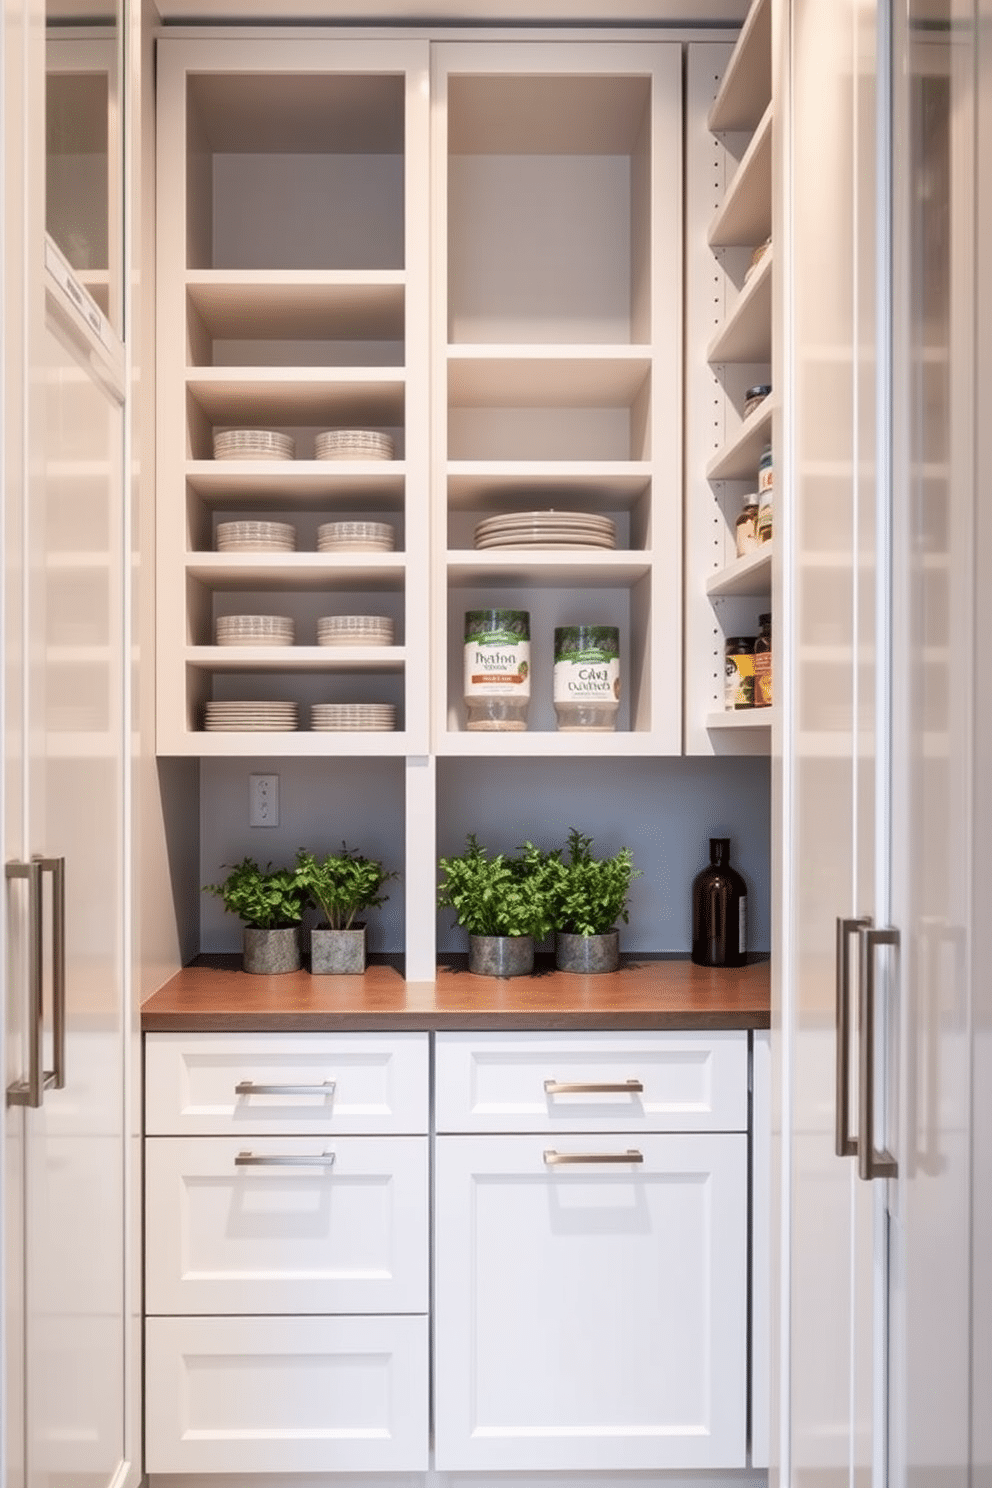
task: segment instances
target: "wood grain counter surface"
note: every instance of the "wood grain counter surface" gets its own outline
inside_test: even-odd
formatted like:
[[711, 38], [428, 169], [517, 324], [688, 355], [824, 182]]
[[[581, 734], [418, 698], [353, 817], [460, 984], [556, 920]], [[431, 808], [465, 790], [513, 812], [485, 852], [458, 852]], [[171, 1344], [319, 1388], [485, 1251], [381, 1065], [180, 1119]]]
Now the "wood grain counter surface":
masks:
[[701, 1030], [769, 1028], [770, 1018], [770, 961], [756, 957], [743, 968], [707, 969], [695, 966], [685, 957], [624, 957], [617, 973], [586, 976], [556, 972], [552, 958], [538, 956], [534, 975], [504, 980], [469, 974], [462, 958], [453, 957], [440, 964], [434, 982], [406, 982], [399, 964], [372, 963], [362, 976], [312, 976], [306, 971], [271, 977], [244, 974], [238, 955], [211, 955], [179, 971], [145, 1001], [141, 1011], [143, 1032], [433, 1031], [438, 1030], [535, 1031], [667, 1029]]

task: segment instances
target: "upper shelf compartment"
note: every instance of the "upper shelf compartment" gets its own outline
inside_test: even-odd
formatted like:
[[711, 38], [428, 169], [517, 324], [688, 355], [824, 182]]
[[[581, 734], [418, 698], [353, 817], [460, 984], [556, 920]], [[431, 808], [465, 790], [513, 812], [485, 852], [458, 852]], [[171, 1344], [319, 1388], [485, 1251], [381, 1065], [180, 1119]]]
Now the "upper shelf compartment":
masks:
[[612, 345], [650, 342], [651, 209], [650, 80], [647, 76], [553, 72], [450, 75], [442, 80], [447, 93], [448, 337], [454, 343], [593, 343]]
[[400, 269], [404, 267], [404, 77], [400, 74], [299, 72], [288, 88], [284, 77], [275, 73], [203, 72], [190, 76], [188, 83], [187, 267], [191, 269], [314, 270]]
[[719, 209], [714, 217], [707, 236], [711, 247], [752, 246], [762, 243], [770, 236], [772, 228], [772, 107], [770, 103], [762, 116]]

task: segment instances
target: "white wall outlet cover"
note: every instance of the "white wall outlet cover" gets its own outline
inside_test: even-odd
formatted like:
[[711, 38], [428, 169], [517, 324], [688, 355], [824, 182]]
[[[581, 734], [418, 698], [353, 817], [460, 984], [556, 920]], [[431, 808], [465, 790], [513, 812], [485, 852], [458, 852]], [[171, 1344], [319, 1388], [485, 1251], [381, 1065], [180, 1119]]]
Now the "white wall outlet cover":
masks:
[[279, 823], [279, 775], [251, 774], [249, 778], [249, 827], [277, 827]]

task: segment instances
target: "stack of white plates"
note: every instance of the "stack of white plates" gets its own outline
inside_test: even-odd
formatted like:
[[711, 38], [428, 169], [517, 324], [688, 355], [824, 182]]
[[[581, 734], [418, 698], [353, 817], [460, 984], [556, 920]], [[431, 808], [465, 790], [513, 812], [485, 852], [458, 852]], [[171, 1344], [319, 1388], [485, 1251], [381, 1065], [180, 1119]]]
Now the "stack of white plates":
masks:
[[223, 615], [216, 619], [216, 645], [255, 646], [292, 646], [294, 639], [294, 621], [289, 617], [274, 615]]
[[515, 548], [572, 549], [580, 548], [613, 549], [616, 545], [615, 524], [611, 519], [593, 514], [547, 510], [506, 514], [486, 519], [478, 524], [475, 531], [475, 545], [476, 549]]
[[216, 540], [217, 552], [260, 552], [291, 551], [295, 550], [296, 536], [295, 528], [290, 524], [277, 522], [244, 520], [217, 523]]
[[391, 704], [329, 704], [312, 704], [311, 711], [311, 728], [315, 731], [387, 731], [395, 729], [395, 706]]
[[318, 460], [392, 460], [394, 452], [394, 442], [392, 436], [376, 430], [354, 429], [337, 429], [317, 433], [315, 440], [315, 455]]
[[293, 459], [295, 452], [295, 442], [292, 436], [277, 432], [251, 429], [232, 429], [215, 432], [213, 438], [214, 455], [216, 459], [237, 460], [280, 460]]
[[327, 522], [319, 526], [317, 547], [319, 552], [342, 551], [370, 552], [377, 551], [392, 551], [394, 547], [394, 527], [388, 523], [359, 520]]
[[297, 728], [297, 704], [293, 702], [226, 701], [207, 701], [205, 709], [205, 730], [212, 731], [252, 732], [265, 731], [291, 731]]
[[357, 645], [389, 645], [393, 644], [394, 626], [391, 617], [372, 615], [336, 615], [320, 617], [317, 623], [317, 634], [318, 644], [324, 646]]

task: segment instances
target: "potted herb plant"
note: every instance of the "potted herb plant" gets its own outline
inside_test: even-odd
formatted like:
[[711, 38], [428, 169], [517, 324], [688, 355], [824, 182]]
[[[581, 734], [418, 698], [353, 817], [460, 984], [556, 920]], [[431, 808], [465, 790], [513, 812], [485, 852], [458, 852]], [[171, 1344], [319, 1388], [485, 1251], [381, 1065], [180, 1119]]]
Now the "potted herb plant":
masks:
[[622, 846], [612, 857], [597, 858], [592, 855], [592, 839], [573, 827], [569, 832], [566, 857], [559, 853], [549, 855], [549, 871], [551, 906], [556, 933], [556, 966], [568, 972], [593, 973], [615, 971], [619, 964], [619, 922], [628, 922], [628, 899], [631, 880], [641, 872], [634, 867], [631, 849]]
[[389, 897], [380, 892], [385, 882], [399, 875], [385, 870], [379, 861], [366, 857], [342, 843], [341, 851], [318, 859], [313, 853], [300, 849], [297, 855], [296, 870], [297, 878], [310, 902], [324, 916], [324, 923], [311, 930], [311, 972], [315, 974], [361, 974], [366, 967], [366, 926], [364, 922], [356, 923], [355, 918], [361, 911], [379, 906]]
[[460, 855], [438, 859], [443, 877], [438, 892], [438, 906], [454, 909], [457, 923], [469, 932], [469, 970], [475, 974], [505, 977], [529, 974], [533, 969], [535, 940], [548, 935], [553, 927], [548, 897], [548, 855], [528, 841], [520, 847], [518, 857], [501, 853], [491, 856], [486, 848], [478, 843], [475, 834], [468, 834], [465, 850]]
[[299, 931], [306, 900], [305, 893], [292, 869], [283, 868], [273, 869], [270, 863], [263, 870], [255, 860], [246, 856], [239, 864], [222, 866], [230, 869], [222, 883], [205, 885], [204, 890], [222, 898], [226, 910], [237, 915], [244, 922], [243, 943], [243, 965], [246, 972], [257, 974], [279, 974], [299, 970], [301, 964]]

